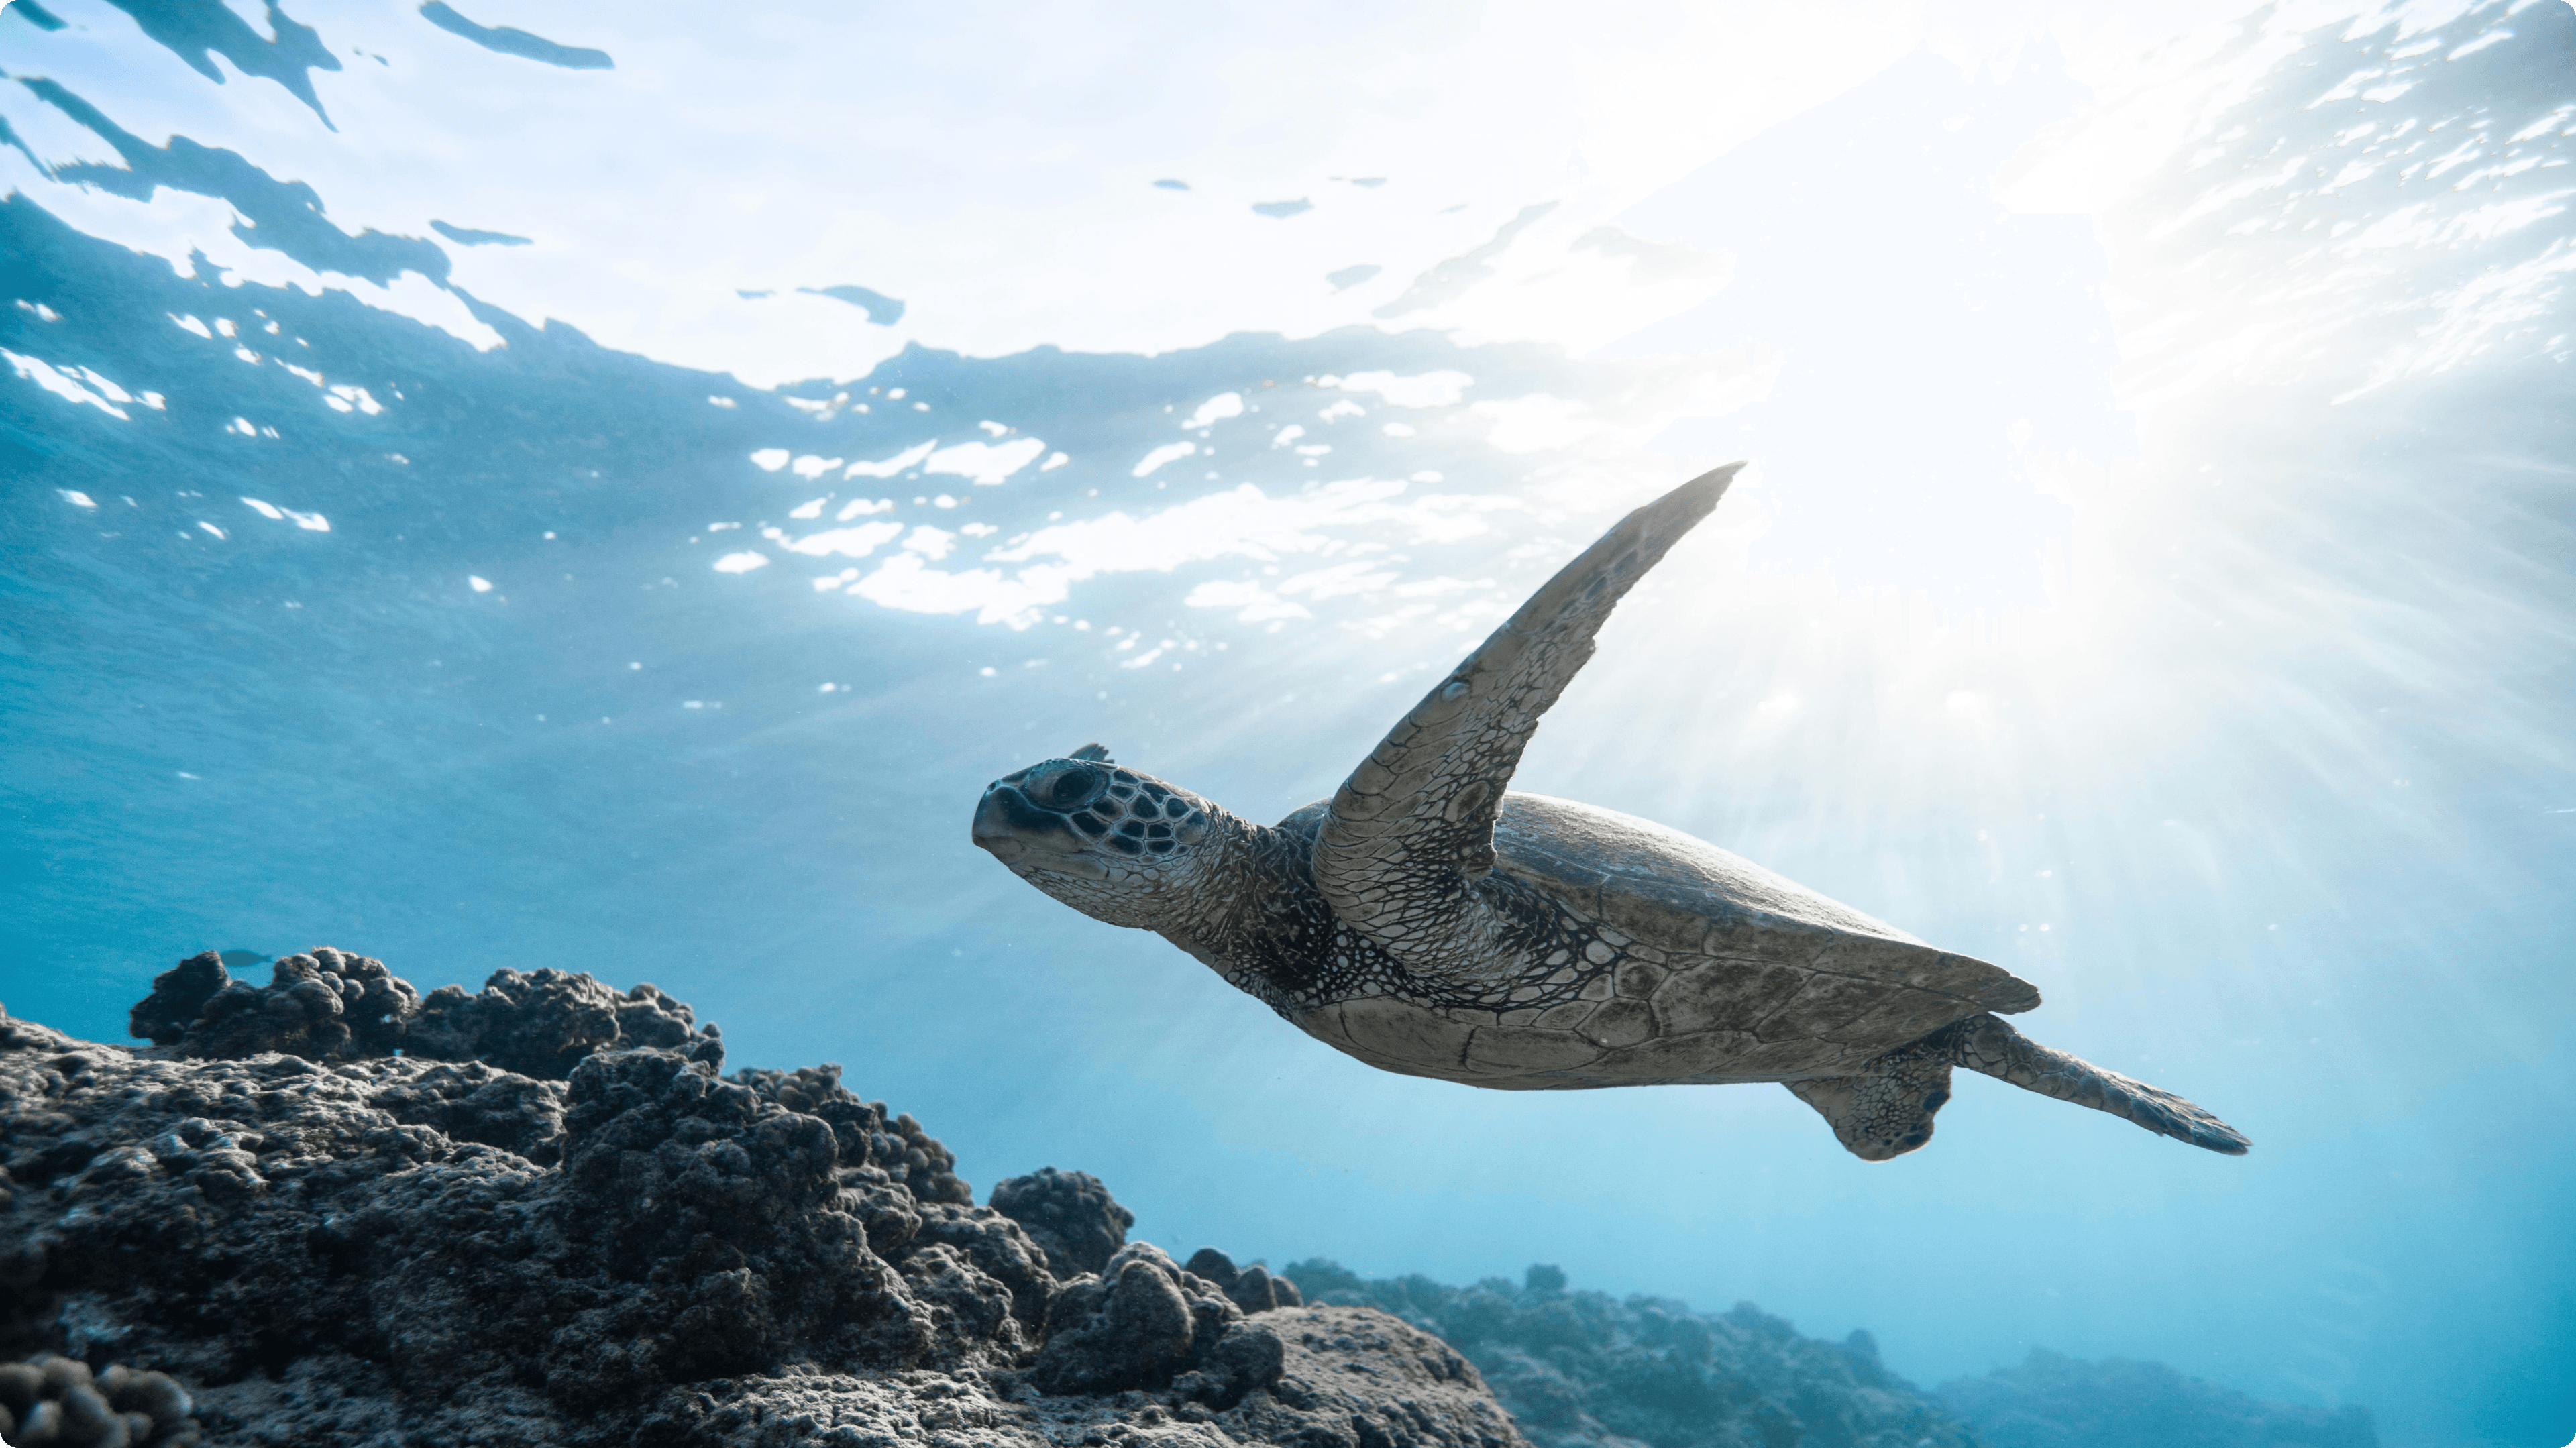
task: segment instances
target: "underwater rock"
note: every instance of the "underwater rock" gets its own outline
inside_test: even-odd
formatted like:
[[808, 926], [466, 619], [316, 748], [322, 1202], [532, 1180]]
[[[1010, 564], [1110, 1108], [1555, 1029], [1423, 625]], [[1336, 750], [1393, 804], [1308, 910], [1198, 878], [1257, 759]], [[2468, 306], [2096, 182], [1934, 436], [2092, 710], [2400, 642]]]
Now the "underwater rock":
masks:
[[483, 1063], [523, 1077], [561, 1081], [588, 1055], [619, 1048], [668, 1047], [718, 1067], [724, 1051], [715, 1026], [697, 1027], [690, 1007], [647, 983], [621, 993], [591, 975], [551, 969], [495, 971], [477, 995], [450, 984], [426, 997], [377, 960], [326, 947], [274, 961], [270, 986], [256, 987], [231, 979], [220, 954], [204, 951], [155, 978], [153, 992], [129, 1012], [129, 1031], [191, 1058], [242, 1059], [273, 1050], [320, 1062], [404, 1055], [431, 1060]]
[[49, 1354], [26, 1362], [0, 1363], [0, 1438], [15, 1448], [192, 1448], [203, 1441], [187, 1391], [166, 1374], [113, 1363], [96, 1374], [82, 1361]]
[[907, 1114], [892, 1114], [884, 1102], [864, 1103], [840, 1086], [840, 1066], [827, 1064], [788, 1072], [750, 1068], [736, 1073], [735, 1079], [782, 1106], [820, 1118], [832, 1126], [843, 1162], [850, 1165], [871, 1164], [901, 1183], [916, 1201], [972, 1205], [972, 1187], [954, 1174], [954, 1155]]
[[129, 1009], [129, 1033], [163, 1046], [179, 1043], [211, 997], [231, 984], [231, 978], [219, 952], [207, 949], [154, 978], [152, 993]]
[[990, 1281], [1007, 1289], [1009, 1310], [1030, 1334], [1040, 1330], [1059, 1286], [1047, 1266], [1044, 1254], [1014, 1222], [990, 1208], [941, 1201], [925, 1202], [916, 1196], [914, 1210], [919, 1214], [914, 1236], [922, 1248], [914, 1256], [927, 1259], [932, 1248], [956, 1253]]
[[1565, 1274], [1555, 1266], [1532, 1266], [1520, 1285], [1496, 1277], [1462, 1289], [1420, 1278], [1364, 1279], [1320, 1258], [1285, 1268], [1311, 1302], [1375, 1307], [1445, 1340], [1468, 1358], [1537, 1448], [1918, 1448], [1974, 1448], [1979, 1441], [1938, 1402], [1885, 1369], [1867, 1332], [1838, 1344], [1802, 1337], [1785, 1321], [1745, 1304], [1723, 1315], [1701, 1315], [1673, 1301], [1567, 1290]]
[[854, 1374], [800, 1373], [758, 1380], [724, 1379], [670, 1392], [643, 1421], [632, 1439], [641, 1448], [699, 1447], [752, 1448], [799, 1442], [881, 1448], [897, 1443], [1005, 1445], [1009, 1448], [1126, 1444], [1147, 1448], [1228, 1448], [1232, 1444], [1267, 1443], [1292, 1448], [1528, 1448], [1464, 1359], [1430, 1335], [1371, 1310], [1319, 1306], [1300, 1310], [1273, 1327], [1237, 1324], [1222, 1341], [1207, 1370], [1182, 1375], [1169, 1392], [1046, 1395], [1018, 1375], [994, 1372]]
[[[1372, 1309], [1310, 1305], [1235, 1326], [1217, 1346], [1214, 1362], [1232, 1372], [1243, 1401], [1214, 1420], [1238, 1439], [1348, 1448], [1383, 1448], [1410, 1443], [1419, 1448], [1500, 1448], [1525, 1442], [1470, 1362], [1438, 1337]], [[1197, 1391], [1192, 1380], [1202, 1372], [1175, 1383], [1183, 1395]], [[1271, 1344], [1277, 1345], [1276, 1369], [1271, 1368]], [[1275, 1371], [1274, 1386], [1258, 1386]], [[1181, 1413], [1187, 1417], [1193, 1404], [1185, 1400]]]
[[129, 1012], [130, 1032], [194, 1057], [236, 1059], [279, 1050], [317, 1061], [392, 1054], [403, 1046], [406, 1026], [420, 1002], [416, 991], [377, 960], [319, 946], [311, 952], [283, 957], [272, 964], [272, 984], [261, 988], [230, 979], [219, 952], [205, 951], [155, 978], [153, 992]]
[[2183, 1375], [2168, 1365], [2113, 1359], [2087, 1363], [2035, 1348], [2022, 1365], [1945, 1383], [1937, 1391], [1941, 1401], [1975, 1430], [1988, 1448], [2289, 1448], [2378, 1448], [2379, 1440], [2370, 1413], [2356, 1405], [2330, 1409], [2264, 1401]]
[[1111, 1257], [1125, 1244], [1125, 1233], [1134, 1223], [1133, 1214], [1116, 1203], [1098, 1179], [1084, 1172], [1060, 1172], [1050, 1166], [1024, 1177], [1008, 1178], [996, 1184], [990, 1201], [994, 1209], [1017, 1221], [1042, 1248], [1055, 1275], [1068, 1280], [1084, 1273], [1103, 1274]]
[[1243, 1314], [1214, 1284], [1185, 1271], [1151, 1243], [1125, 1245], [1097, 1275], [1085, 1274], [1060, 1290], [1048, 1303], [1046, 1343], [1031, 1371], [1032, 1382], [1049, 1392], [1103, 1392], [1167, 1386], [1180, 1372], [1202, 1365]]
[[1231, 1258], [1219, 1250], [1212, 1247], [1202, 1249], [1189, 1259], [1185, 1269], [1214, 1283], [1248, 1315], [1281, 1307], [1302, 1305], [1302, 1299], [1294, 1283], [1271, 1274], [1259, 1263], [1238, 1270]]
[[[658, 991], [620, 994], [590, 977], [503, 974], [482, 997], [442, 991], [443, 1050], [481, 1041], [556, 1080], [491, 1061], [369, 1054], [398, 1011], [367, 1006], [375, 961], [318, 950], [267, 991], [326, 985], [343, 1009], [261, 1037], [225, 1024], [271, 1011], [215, 1013], [207, 1045], [278, 1039], [315, 1053], [188, 1054], [187, 1044], [232, 985], [193, 960], [164, 976], [134, 1018], [177, 1038], [152, 1051], [86, 1043], [0, 1013], [0, 1355], [60, 1354], [66, 1382], [85, 1364], [149, 1363], [147, 1403], [115, 1368], [27, 1407], [65, 1443], [196, 1442], [235, 1444], [501, 1442], [532, 1447], [958, 1441], [1026, 1448], [1143, 1437], [1161, 1445], [1275, 1443], [1317, 1448], [1523, 1448], [1524, 1442], [1467, 1361], [1427, 1334], [1366, 1308], [1283, 1308], [1274, 1281], [1256, 1320], [1238, 1300], [1256, 1269], [1235, 1271], [1234, 1291], [1123, 1235], [1134, 1219], [1093, 1177], [1049, 1171], [1015, 1179], [978, 1207], [950, 1152], [913, 1120], [848, 1091], [835, 1067], [719, 1074], [713, 1037]], [[613, 1020], [631, 1003], [668, 1043], [633, 1046], [596, 1028], [602, 1004]], [[1044, 1223], [1046, 1246], [1013, 1212]], [[348, 1040], [311, 1028], [337, 1019]]]
[[373, 1092], [368, 1103], [389, 1113], [397, 1122], [430, 1128], [453, 1140], [495, 1146], [545, 1166], [559, 1164], [564, 1105], [562, 1087], [472, 1061], [442, 1064]]
[[525, 973], [504, 968], [491, 974], [481, 992], [470, 996], [459, 986], [442, 986], [420, 1002], [403, 1045], [406, 1054], [448, 1061], [478, 1060], [507, 1071], [542, 1079], [566, 1079], [582, 1058], [600, 1051], [638, 1047], [674, 1047], [714, 1067], [722, 1064], [722, 1046], [715, 1026], [695, 1030], [692, 1009], [650, 984], [639, 984], [623, 994], [593, 976], [547, 968]]

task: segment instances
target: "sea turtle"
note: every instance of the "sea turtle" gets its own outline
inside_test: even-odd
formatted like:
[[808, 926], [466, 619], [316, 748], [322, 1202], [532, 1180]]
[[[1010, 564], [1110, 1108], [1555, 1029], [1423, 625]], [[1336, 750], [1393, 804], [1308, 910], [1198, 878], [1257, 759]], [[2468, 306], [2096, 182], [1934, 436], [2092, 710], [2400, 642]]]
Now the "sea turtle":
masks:
[[1102, 921], [1156, 931], [1317, 1039], [1379, 1069], [1505, 1090], [1779, 1081], [1824, 1117], [1848, 1151], [1876, 1162], [1922, 1147], [1960, 1065], [2221, 1153], [2244, 1153], [2248, 1139], [2191, 1102], [2026, 1039], [1998, 1017], [2037, 1006], [2038, 990], [2001, 967], [1940, 949], [1696, 838], [1627, 814], [1505, 788], [1538, 721], [1591, 654], [1598, 629], [1626, 591], [1716, 505], [1741, 463], [1710, 471], [1630, 514], [1558, 574], [1417, 703], [1333, 795], [1264, 828], [1172, 784], [1116, 764], [1097, 743], [1009, 774], [988, 786], [973, 816], [972, 841], [1046, 894]]

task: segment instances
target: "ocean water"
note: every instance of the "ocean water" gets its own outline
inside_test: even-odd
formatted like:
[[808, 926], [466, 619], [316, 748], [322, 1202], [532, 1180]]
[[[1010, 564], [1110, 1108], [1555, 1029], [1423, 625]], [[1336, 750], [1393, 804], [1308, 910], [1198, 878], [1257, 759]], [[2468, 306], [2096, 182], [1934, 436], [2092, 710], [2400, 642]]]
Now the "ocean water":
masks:
[[[547, 965], [660, 984], [724, 1027], [732, 1065], [844, 1064], [853, 1087], [918, 1114], [979, 1184], [1048, 1164], [1100, 1174], [1157, 1243], [1462, 1281], [1560, 1262], [1577, 1286], [1764, 1307], [1827, 1337], [1868, 1328], [1892, 1368], [1926, 1385], [2049, 1351], [2155, 1360], [2261, 1397], [2370, 1408], [2390, 1445], [2556, 1445], [2576, 1430], [2576, 906], [2576, 212], [2576, 14], [2561, 0], [2394, 7], [1739, 7], [1563, 22], [1523, 8], [836, 11], [15, 0], [0, 21], [0, 987], [12, 1013], [111, 1041], [153, 974], [195, 950], [358, 949], [424, 987]], [[2030, 1035], [2197, 1099], [2256, 1141], [2228, 1160], [1971, 1075], [1923, 1152], [1869, 1166], [1776, 1086], [1512, 1095], [1377, 1074], [1310, 1041], [1157, 939], [1073, 915], [969, 846], [965, 824], [986, 780], [1087, 741], [1261, 820], [1327, 793], [1430, 682], [1625, 507], [1734, 457], [1753, 464], [1716, 516], [1624, 604], [1515, 782], [1671, 823], [2042, 988]]]

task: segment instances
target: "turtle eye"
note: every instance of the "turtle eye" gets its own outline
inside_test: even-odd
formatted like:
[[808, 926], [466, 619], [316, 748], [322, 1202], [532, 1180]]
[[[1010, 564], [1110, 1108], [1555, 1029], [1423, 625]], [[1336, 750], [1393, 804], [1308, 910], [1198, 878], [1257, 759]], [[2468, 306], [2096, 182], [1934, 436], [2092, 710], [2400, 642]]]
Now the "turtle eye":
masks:
[[1078, 809], [1098, 798], [1107, 783], [1104, 772], [1085, 764], [1070, 763], [1058, 768], [1037, 770], [1023, 787], [1031, 801], [1043, 807], [1063, 811]]

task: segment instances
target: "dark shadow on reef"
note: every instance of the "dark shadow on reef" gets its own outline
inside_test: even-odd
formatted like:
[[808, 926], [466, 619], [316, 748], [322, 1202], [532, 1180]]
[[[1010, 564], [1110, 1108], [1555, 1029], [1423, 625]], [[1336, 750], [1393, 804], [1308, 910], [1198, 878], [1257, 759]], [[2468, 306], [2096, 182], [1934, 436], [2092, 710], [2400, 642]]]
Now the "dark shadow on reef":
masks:
[[0, 1430], [15, 1448], [220, 1444], [883, 1445], [1269, 1444], [1353, 1448], [2055, 1448], [2128, 1410], [2163, 1414], [2162, 1448], [2285, 1443], [2376, 1448], [2367, 1418], [2257, 1404], [2158, 1368], [2049, 1359], [1927, 1396], [1885, 1370], [1866, 1334], [1820, 1343], [1749, 1307], [1706, 1318], [1673, 1303], [1569, 1291], [1556, 1268], [1459, 1290], [1417, 1278], [1369, 1282], [1320, 1260], [1277, 1274], [1204, 1248], [1183, 1263], [1125, 1235], [1135, 1219], [1092, 1176], [1049, 1168], [998, 1183], [984, 1207], [920, 1123], [844, 1088], [839, 1067], [723, 1072], [720, 1033], [650, 984], [620, 992], [586, 973], [499, 971], [477, 995], [449, 985], [424, 996], [377, 960], [325, 947], [276, 960], [268, 986], [236, 981], [214, 951], [165, 971], [130, 1016], [141, 1050], [85, 1042], [0, 1014], [0, 1360]]

